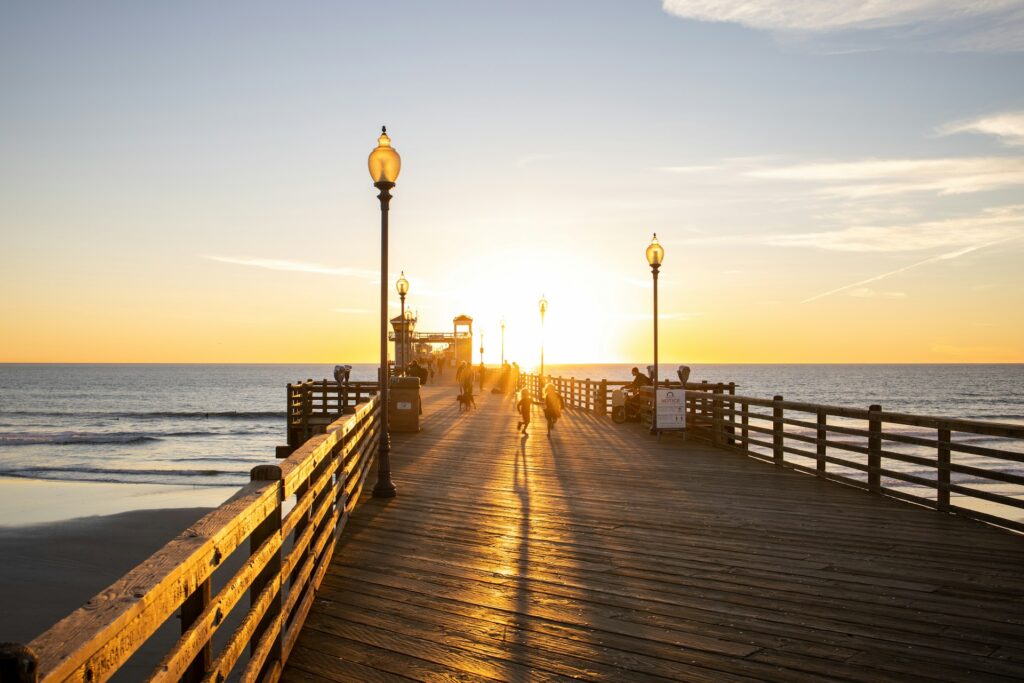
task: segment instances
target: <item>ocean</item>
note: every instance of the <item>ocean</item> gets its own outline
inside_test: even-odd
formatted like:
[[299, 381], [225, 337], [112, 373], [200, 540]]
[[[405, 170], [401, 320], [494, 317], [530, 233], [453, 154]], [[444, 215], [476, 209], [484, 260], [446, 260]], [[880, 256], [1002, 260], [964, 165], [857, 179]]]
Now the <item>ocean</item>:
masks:
[[[28, 479], [131, 484], [162, 484], [195, 487], [244, 485], [251, 467], [274, 459], [274, 447], [285, 443], [285, 385], [293, 380], [330, 378], [333, 365], [188, 365], [0, 364], [0, 476]], [[736, 382], [738, 394], [767, 398], [779, 393], [789, 400], [864, 408], [876, 402], [889, 411], [948, 416], [1024, 424], [1024, 365], [722, 365], [692, 365], [691, 381]], [[548, 374], [596, 379], [629, 379], [630, 364], [548, 366]], [[375, 364], [354, 365], [352, 380], [373, 380]], [[1024, 464], [1006, 463], [1002, 470], [1024, 473]], [[664, 364], [662, 375], [674, 376], [675, 364]]]

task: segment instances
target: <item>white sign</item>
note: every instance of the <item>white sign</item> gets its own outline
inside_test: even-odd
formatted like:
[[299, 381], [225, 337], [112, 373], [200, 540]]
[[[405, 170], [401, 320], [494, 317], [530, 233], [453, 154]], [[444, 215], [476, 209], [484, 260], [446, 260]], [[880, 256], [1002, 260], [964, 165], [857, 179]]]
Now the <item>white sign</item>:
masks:
[[686, 428], [686, 411], [685, 390], [681, 388], [658, 388], [656, 400], [657, 430], [680, 430]]
[[412, 402], [397, 402], [396, 409], [399, 410], [412, 410]]

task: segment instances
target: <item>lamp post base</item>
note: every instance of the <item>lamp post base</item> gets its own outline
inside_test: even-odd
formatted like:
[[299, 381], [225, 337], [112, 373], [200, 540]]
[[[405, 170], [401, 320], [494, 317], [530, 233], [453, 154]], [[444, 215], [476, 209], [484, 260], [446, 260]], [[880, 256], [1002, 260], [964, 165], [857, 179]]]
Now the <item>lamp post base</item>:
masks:
[[378, 481], [372, 492], [372, 497], [377, 498], [391, 498], [397, 496], [397, 490], [393, 482], [389, 481], [384, 482]]
[[379, 444], [378, 455], [378, 464], [385, 463], [387, 467], [378, 467], [378, 478], [376, 483], [372, 492], [372, 496], [376, 498], [388, 498], [395, 497], [397, 492], [396, 487], [391, 478], [390, 463], [390, 435], [384, 432], [381, 436]]

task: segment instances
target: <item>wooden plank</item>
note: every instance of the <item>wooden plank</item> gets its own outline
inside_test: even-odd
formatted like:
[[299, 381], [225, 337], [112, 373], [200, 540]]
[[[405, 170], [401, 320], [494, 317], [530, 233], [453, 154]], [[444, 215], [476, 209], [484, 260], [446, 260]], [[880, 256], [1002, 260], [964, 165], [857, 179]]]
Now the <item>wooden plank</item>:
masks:
[[[1024, 545], [1019, 538], [979, 525], [796, 473], [792, 462], [776, 469], [746, 457], [669, 436], [656, 442], [635, 425], [615, 426], [588, 411], [570, 411], [549, 439], [521, 438], [514, 430], [515, 417], [501, 397], [479, 396], [477, 411], [460, 415], [448, 395], [425, 388], [423, 431], [392, 438], [392, 464], [403, 492], [385, 503], [368, 497], [350, 516], [304, 628], [294, 641], [292, 661], [297, 672], [336, 661], [372, 677], [509, 680], [517, 675], [558, 679], [570, 675], [609, 680], [678, 679], [837, 680], [884, 681], [937, 679], [945, 668], [956, 678], [974, 670], [979, 681], [1024, 671], [1024, 663], [993, 655], [1024, 637]], [[743, 428], [737, 418], [722, 423]]]

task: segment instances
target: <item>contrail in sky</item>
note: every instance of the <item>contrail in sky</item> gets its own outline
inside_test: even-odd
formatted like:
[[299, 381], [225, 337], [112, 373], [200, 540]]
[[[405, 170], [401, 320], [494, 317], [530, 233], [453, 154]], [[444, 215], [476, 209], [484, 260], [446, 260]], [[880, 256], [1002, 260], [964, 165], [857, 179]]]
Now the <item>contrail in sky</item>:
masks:
[[881, 280], [888, 277], [934, 262], [954, 259], [977, 250], [995, 245], [1015, 238], [1005, 238], [964, 248], [959, 250], [936, 256], [914, 263], [892, 271], [881, 274], [815, 295], [800, 302], [804, 304], [856, 287]]

